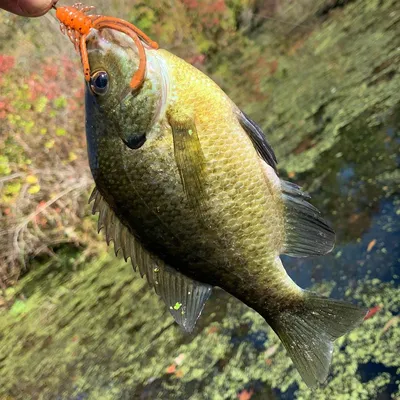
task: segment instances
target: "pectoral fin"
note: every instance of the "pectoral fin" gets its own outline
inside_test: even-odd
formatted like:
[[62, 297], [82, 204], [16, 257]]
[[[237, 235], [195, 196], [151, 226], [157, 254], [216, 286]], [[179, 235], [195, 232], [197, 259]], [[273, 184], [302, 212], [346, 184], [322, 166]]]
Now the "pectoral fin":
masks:
[[196, 127], [194, 115], [193, 113], [176, 110], [170, 110], [168, 113], [168, 120], [172, 130], [174, 146], [174, 153], [176, 162], [184, 189], [188, 199], [192, 203], [194, 207], [198, 208], [205, 196], [205, 158], [201, 146]]

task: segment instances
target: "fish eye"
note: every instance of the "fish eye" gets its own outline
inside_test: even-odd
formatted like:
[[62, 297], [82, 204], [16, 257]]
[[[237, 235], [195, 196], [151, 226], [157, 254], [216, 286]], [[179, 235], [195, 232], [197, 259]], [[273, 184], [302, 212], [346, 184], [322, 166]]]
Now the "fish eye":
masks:
[[103, 71], [96, 71], [91, 77], [90, 82], [90, 86], [93, 93], [97, 95], [102, 95], [106, 94], [109, 85], [109, 81], [107, 72]]

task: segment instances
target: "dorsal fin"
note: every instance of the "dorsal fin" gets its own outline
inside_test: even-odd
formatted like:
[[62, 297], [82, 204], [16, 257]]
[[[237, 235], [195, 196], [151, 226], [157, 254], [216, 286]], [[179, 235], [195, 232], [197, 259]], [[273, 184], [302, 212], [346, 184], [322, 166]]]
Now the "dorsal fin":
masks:
[[99, 212], [98, 230], [105, 229], [105, 233], [107, 244], [113, 241], [115, 254], [121, 249], [125, 261], [130, 258], [134, 270], [138, 269], [142, 277], [146, 276], [149, 285], [154, 288], [157, 294], [163, 299], [175, 321], [187, 332], [191, 332], [204, 307], [205, 303], [211, 294], [212, 286], [194, 280], [189, 278], [168, 266], [164, 262], [147, 252], [124, 224], [123, 225], [96, 188], [95, 187], [90, 197], [89, 202], [94, 201], [92, 213]]
[[268, 142], [261, 128], [242, 111], [238, 110], [236, 113], [239, 121], [241, 125], [250, 138], [255, 148], [259, 154], [262, 159], [276, 171], [277, 160], [273, 150], [271, 146]]
[[333, 249], [335, 240], [335, 234], [333, 230], [321, 216], [320, 213], [314, 206], [306, 201], [311, 197], [302, 191], [300, 187], [293, 183], [281, 180], [281, 185], [282, 195], [285, 207], [285, 229], [286, 239], [282, 253], [296, 257], [301, 257], [322, 255], [329, 252]]

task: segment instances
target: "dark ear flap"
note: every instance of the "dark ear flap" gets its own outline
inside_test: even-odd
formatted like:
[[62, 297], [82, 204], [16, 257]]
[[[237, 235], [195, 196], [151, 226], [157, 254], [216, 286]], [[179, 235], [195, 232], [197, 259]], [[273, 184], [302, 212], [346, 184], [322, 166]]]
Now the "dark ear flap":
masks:
[[242, 111], [238, 110], [236, 114], [241, 125], [252, 141], [253, 144], [262, 159], [276, 171], [277, 160], [273, 150], [271, 146], [266, 139], [264, 134], [261, 128]]

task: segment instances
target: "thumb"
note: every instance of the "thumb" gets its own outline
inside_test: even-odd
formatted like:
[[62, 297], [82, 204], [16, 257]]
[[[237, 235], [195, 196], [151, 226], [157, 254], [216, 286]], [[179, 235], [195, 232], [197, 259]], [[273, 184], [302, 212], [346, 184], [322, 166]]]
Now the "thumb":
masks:
[[50, 10], [53, 5], [58, 1], [56, 0], [0, 0], [0, 7], [10, 12], [14, 13], [18, 15], [29, 17], [37, 17], [43, 15]]

